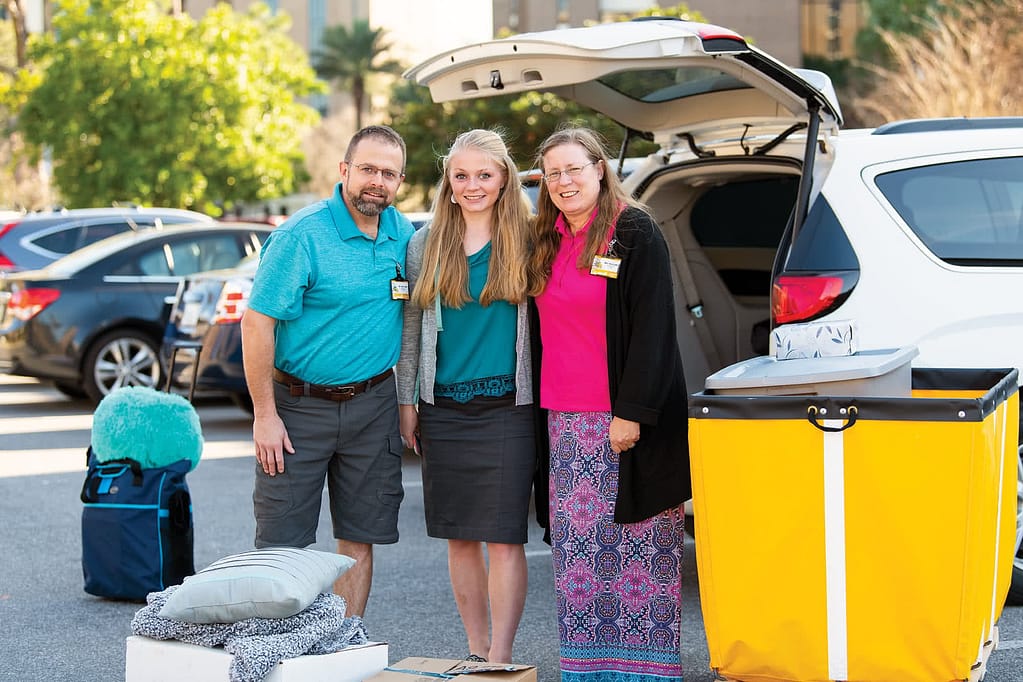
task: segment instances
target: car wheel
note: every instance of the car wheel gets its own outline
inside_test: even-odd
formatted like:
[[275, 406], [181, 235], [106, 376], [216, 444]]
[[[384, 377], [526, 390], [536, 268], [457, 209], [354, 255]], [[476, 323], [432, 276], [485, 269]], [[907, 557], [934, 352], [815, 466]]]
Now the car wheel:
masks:
[[86, 398], [87, 396], [81, 385], [73, 383], [63, 382], [55, 382], [54, 386], [62, 394], [72, 399], [78, 400]]
[[1016, 606], [1023, 605], [1023, 452], [1019, 463], [1019, 469], [1017, 487], [1017, 500], [1016, 551], [1012, 573], [1012, 580], [1008, 594], [1006, 604]]
[[240, 408], [250, 414], [254, 414], [254, 408], [251, 396], [247, 393], [232, 393], [230, 397], [233, 403]]
[[145, 386], [156, 388], [160, 387], [161, 369], [157, 342], [139, 331], [124, 329], [110, 332], [99, 338], [87, 352], [83, 374], [83, 388], [88, 397], [96, 403], [113, 390], [125, 386]]

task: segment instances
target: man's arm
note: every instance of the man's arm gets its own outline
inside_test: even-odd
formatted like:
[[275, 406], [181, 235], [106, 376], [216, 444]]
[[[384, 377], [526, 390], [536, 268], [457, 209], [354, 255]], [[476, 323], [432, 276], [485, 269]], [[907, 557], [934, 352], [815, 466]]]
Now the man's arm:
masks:
[[266, 474], [273, 475], [284, 472], [284, 451], [293, 454], [294, 450], [284, 425], [277, 412], [273, 392], [273, 373], [275, 348], [274, 333], [276, 320], [248, 307], [241, 321], [244, 373], [254, 408], [253, 436], [257, 459]]

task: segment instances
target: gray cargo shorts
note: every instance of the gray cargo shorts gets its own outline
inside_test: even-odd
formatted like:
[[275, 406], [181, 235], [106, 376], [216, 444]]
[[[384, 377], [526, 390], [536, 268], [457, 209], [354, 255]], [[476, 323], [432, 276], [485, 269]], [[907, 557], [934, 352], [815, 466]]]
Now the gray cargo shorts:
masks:
[[315, 542], [324, 484], [326, 478], [334, 538], [370, 544], [390, 544], [398, 541], [398, 509], [404, 495], [401, 480], [401, 460], [403, 448], [399, 431], [395, 381], [393, 376], [352, 399], [340, 402], [309, 396], [291, 396], [287, 388], [275, 381], [274, 386], [277, 408], [295, 450], [294, 454], [285, 453], [285, 473], [269, 477], [257, 463], [253, 499], [256, 524], [255, 547], [280, 546], [305, 547]]

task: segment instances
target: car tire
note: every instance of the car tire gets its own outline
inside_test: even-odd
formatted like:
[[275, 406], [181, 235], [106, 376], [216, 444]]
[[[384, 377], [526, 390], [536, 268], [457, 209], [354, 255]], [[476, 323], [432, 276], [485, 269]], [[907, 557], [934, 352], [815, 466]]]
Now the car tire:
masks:
[[1023, 448], [1021, 448], [1021, 458], [1019, 462], [1019, 468], [1017, 482], [1017, 508], [1016, 531], [1016, 550], [1012, 572], [1010, 589], [1005, 604], [1012, 606], [1023, 606]]
[[230, 396], [231, 401], [237, 406], [249, 414], [254, 414], [254, 407], [251, 396], [247, 393], [231, 393]]
[[87, 395], [81, 385], [74, 383], [58, 381], [54, 383], [55, 388], [62, 394], [67, 397], [76, 400], [86, 399]]
[[83, 389], [90, 400], [97, 404], [107, 394], [121, 386], [146, 386], [159, 389], [162, 373], [158, 341], [134, 329], [121, 329], [106, 333], [93, 343], [86, 355], [83, 370]]

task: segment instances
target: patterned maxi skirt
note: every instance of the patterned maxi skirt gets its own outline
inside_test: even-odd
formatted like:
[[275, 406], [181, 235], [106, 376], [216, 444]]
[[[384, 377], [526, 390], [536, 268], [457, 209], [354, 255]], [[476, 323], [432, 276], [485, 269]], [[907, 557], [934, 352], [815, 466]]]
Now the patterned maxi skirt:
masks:
[[607, 441], [610, 413], [592, 412], [549, 412], [550, 455], [550, 518], [561, 653], [561, 682], [664, 682], [681, 679], [680, 640], [681, 604], [681, 571], [684, 519], [681, 506], [635, 524], [620, 524], [612, 521], [618, 481], [618, 458]]

